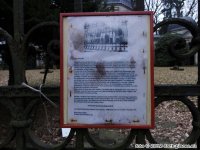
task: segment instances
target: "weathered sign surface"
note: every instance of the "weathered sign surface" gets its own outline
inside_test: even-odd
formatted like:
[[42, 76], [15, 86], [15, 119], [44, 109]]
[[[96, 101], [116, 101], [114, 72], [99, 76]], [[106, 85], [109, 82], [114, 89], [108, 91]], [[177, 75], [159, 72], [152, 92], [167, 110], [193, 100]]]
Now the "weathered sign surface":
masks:
[[154, 118], [153, 109], [153, 62], [152, 43], [152, 12], [133, 12], [131, 13], [93, 13], [65, 14], [61, 14], [61, 126], [66, 127], [97, 127], [142, 128], [149, 128], [153, 127]]

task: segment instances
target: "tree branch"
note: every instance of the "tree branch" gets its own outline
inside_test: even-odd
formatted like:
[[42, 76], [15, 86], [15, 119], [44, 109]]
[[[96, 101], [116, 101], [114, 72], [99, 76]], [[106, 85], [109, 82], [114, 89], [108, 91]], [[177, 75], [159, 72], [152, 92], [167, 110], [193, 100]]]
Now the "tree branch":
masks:
[[189, 16], [191, 13], [193, 9], [197, 4], [197, 1], [195, 0], [193, 0], [191, 5], [190, 6], [189, 10], [188, 11], [185, 16]]
[[146, 1], [148, 0], [145, 0], [145, 4], [147, 8], [148, 12], [150, 10], [149, 6], [150, 4]]

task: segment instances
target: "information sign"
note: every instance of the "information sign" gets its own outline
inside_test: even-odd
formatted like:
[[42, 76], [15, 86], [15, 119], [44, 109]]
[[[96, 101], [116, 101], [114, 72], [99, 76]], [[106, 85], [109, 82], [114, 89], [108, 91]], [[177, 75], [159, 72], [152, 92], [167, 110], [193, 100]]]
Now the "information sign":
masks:
[[117, 13], [67, 13], [61, 14], [60, 20], [61, 48], [61, 126], [73, 128], [153, 128], [154, 124], [154, 103], [153, 56], [153, 35], [152, 12], [129, 12]]

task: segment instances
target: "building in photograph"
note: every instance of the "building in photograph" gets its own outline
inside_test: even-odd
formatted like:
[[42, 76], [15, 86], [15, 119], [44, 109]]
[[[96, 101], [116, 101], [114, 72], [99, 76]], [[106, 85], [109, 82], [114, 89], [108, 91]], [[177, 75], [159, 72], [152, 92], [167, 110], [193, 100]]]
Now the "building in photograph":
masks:
[[109, 51], [122, 52], [127, 50], [128, 40], [128, 38], [127, 21], [125, 20], [122, 21], [118, 21], [117, 26], [115, 23], [114, 25], [116, 26], [110, 26], [103, 22], [100, 22], [92, 24], [85, 24], [84, 27], [85, 36], [84, 47], [86, 51], [91, 50], [102, 50]]

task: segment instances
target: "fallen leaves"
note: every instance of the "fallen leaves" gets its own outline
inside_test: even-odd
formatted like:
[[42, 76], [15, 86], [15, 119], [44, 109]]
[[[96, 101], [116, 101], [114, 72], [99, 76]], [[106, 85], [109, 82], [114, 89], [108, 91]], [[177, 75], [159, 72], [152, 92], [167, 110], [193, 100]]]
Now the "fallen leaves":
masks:
[[192, 129], [192, 116], [189, 110], [185, 104], [184, 106], [181, 102], [177, 101], [173, 101], [169, 102], [163, 102], [163, 104], [157, 105], [159, 106], [155, 109], [156, 113], [155, 115], [156, 117], [156, 128], [150, 131], [155, 139], [158, 143], [170, 144], [175, 143], [183, 143], [183, 142], [189, 135]]

